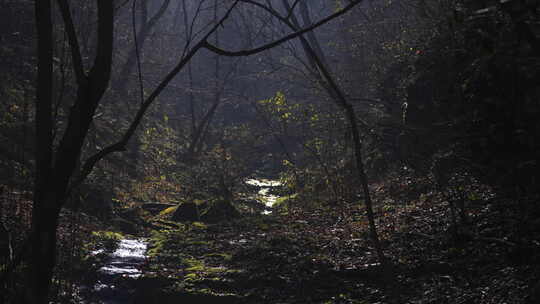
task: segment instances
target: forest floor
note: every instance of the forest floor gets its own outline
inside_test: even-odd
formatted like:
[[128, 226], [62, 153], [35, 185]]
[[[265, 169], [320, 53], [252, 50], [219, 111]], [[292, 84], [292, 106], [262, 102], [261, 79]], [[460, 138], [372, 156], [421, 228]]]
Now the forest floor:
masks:
[[[532, 304], [540, 303], [540, 205], [537, 198], [523, 198], [519, 201], [498, 195], [489, 188], [476, 183], [467, 184], [453, 193], [435, 191], [427, 179], [395, 177], [372, 185], [371, 189], [375, 203], [376, 222], [385, 254], [393, 266], [389, 273], [381, 267], [369, 237], [364, 207], [360, 204], [327, 204], [316, 208], [307, 203], [291, 204], [268, 215], [246, 214], [235, 220], [216, 224], [194, 223], [177, 223], [160, 216], [141, 218], [133, 215], [131, 226], [146, 226], [144, 232], [130, 236], [147, 240], [149, 244], [148, 258], [141, 267], [143, 275], [137, 279], [127, 278], [117, 280], [118, 288], [129, 288], [135, 303], [326, 303], [381, 303]], [[123, 237], [113, 232], [95, 233], [105, 227], [83, 213], [65, 212], [59, 230], [60, 260], [73, 259], [73, 244], [82, 243], [87, 254], [95, 249], [90, 244], [113, 248], [107, 240]], [[92, 274], [108, 259], [104, 253], [88, 259], [81, 255], [81, 263], [59, 263], [58, 277], [92, 279]], [[448, 201], [463, 200], [467, 211], [466, 223], [455, 225]], [[19, 206], [13, 209], [18, 215], [10, 218], [20, 220], [22, 226], [28, 225], [31, 201], [16, 197]], [[71, 237], [76, 226], [81, 226], [75, 234], [80, 240]]]
[[135, 282], [139, 288], [136, 297], [140, 303], [174, 303], [178, 301], [196, 301], [202, 303], [466, 303], [539, 303], [540, 253], [540, 221], [531, 220], [540, 217], [531, 211], [524, 215], [523, 210], [517, 210], [514, 202], [499, 197], [486, 188], [476, 185], [474, 189], [464, 189], [467, 212], [466, 223], [455, 225], [448, 204], [449, 196], [432, 190], [426, 180], [400, 178], [373, 185], [372, 189], [376, 206], [377, 223], [385, 254], [393, 265], [390, 276], [382, 269], [369, 239], [363, 206], [349, 204], [333, 205], [317, 208], [296, 208], [290, 205], [287, 212], [275, 212], [270, 215], [247, 215], [238, 220], [216, 224], [180, 224], [164, 220], [157, 221], [156, 229], [151, 231], [149, 257], [143, 269], [144, 275]]

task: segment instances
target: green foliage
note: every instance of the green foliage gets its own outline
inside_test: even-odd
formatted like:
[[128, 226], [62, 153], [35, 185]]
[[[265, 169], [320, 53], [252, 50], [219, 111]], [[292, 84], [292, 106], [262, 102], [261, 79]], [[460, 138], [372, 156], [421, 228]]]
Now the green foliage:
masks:
[[274, 97], [264, 100], [258, 102], [261, 107], [271, 116], [271, 118], [276, 120], [277, 124], [277, 131], [286, 133], [290, 131], [290, 129], [298, 125], [302, 116], [301, 110], [301, 106], [297, 103], [292, 102], [288, 100], [283, 92], [278, 91]]
[[[258, 102], [269, 117], [274, 136], [278, 137], [283, 142], [289, 143], [285, 149], [289, 150], [282, 161], [283, 171], [279, 174], [284, 189], [281, 194], [289, 194], [298, 193], [302, 195], [304, 202], [312, 202], [316, 204], [328, 198], [337, 199], [350, 196], [346, 191], [349, 169], [344, 166], [351, 154], [347, 143], [348, 138], [340, 129], [346, 127], [344, 119], [340, 112], [332, 108], [328, 111], [324, 110], [314, 101], [295, 100], [291, 98], [287, 98], [285, 93], [278, 91], [274, 97]], [[318, 96], [314, 98], [322, 98]]]
[[294, 204], [299, 195], [298, 193], [294, 193], [291, 195], [285, 195], [278, 198], [273, 205], [273, 208], [278, 210], [280, 212], [286, 212], [288, 211], [290, 206]]

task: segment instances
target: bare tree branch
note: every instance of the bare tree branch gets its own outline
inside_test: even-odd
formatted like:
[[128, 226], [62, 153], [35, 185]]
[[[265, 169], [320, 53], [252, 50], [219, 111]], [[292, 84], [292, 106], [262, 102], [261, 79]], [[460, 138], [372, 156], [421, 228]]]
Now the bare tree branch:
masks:
[[72, 186], [76, 186], [86, 178], [91, 172], [97, 162], [113, 152], [117, 152], [124, 151], [126, 145], [135, 132], [146, 112], [150, 106], [167, 86], [176, 76], [204, 46], [207, 40], [230, 15], [240, 1], [236, 0], [229, 8], [225, 14], [207, 33], [180, 61], [165, 77], [141, 105], [134, 119], [119, 141], [104, 148], [87, 159], [82, 167], [82, 170], [80, 176]]
[[79, 44], [75, 28], [71, 14], [69, 5], [67, 0], [57, 0], [64, 24], [68, 39], [71, 50], [72, 60], [73, 67], [75, 72], [77, 83], [80, 86], [86, 85], [87, 81], [87, 77], [84, 71], [84, 66], [81, 53]]
[[[205, 48], [219, 55], [232, 57], [247, 56], [259, 53], [269, 49], [273, 48], [282, 44], [283, 43], [298, 37], [333, 20], [338, 17], [346, 13], [353, 8], [363, 0], [356, 0], [351, 2], [341, 10], [305, 28], [298, 31], [285, 36], [277, 40], [261, 46], [256, 48], [236, 51], [231, 51], [222, 49], [212, 44], [205, 40], [203, 44], [204, 48]], [[248, 1], [240, 0], [243, 2], [250, 2]], [[280, 19], [284, 17], [280, 17]]]

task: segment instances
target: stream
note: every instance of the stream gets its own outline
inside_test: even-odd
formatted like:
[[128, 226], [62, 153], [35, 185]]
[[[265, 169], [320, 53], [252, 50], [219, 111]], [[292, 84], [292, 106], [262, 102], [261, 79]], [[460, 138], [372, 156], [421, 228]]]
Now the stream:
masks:
[[[140, 277], [143, 273], [138, 269], [146, 260], [147, 241], [143, 239], [123, 239], [119, 241], [118, 248], [111, 254], [107, 263], [98, 270], [97, 276], [97, 280], [90, 293], [91, 295], [89, 301], [84, 301], [83, 303], [120, 304], [127, 303], [133, 303], [134, 286], [133, 281]], [[99, 250], [93, 253], [97, 254], [101, 252]]]
[[276, 180], [260, 179], [249, 179], [245, 181], [245, 183], [252, 186], [256, 186], [260, 188], [258, 192], [258, 196], [265, 204], [270, 210], [263, 211], [263, 214], [269, 214], [272, 212], [271, 209], [279, 197], [279, 196], [271, 194], [270, 193], [271, 188], [281, 186], [281, 182]]
[[[136, 286], [135, 282], [142, 274], [140, 268], [146, 261], [147, 241], [142, 238], [136, 239], [120, 239], [117, 249], [110, 255], [106, 264], [97, 271], [97, 277], [93, 287], [84, 286], [86, 297], [78, 303], [89, 304], [93, 303], [108, 304], [122, 304], [133, 303], [136, 301], [135, 296]], [[262, 213], [270, 215], [272, 207], [280, 196], [270, 194], [271, 188], [281, 186], [280, 182], [275, 180], [259, 179], [249, 179], [244, 182], [249, 185], [258, 187], [257, 199], [263, 201], [268, 209]], [[92, 253], [95, 255], [102, 253], [104, 250], [98, 250]]]

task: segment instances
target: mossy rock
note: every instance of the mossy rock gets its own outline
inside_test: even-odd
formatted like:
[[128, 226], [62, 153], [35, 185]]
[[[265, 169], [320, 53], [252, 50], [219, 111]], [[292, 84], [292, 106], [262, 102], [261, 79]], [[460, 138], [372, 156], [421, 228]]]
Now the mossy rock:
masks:
[[224, 221], [228, 221], [240, 218], [240, 212], [234, 207], [230, 201], [220, 200], [211, 204], [207, 209], [201, 216], [200, 221], [208, 223], [215, 223]]
[[152, 214], [157, 214], [169, 208], [178, 206], [175, 204], [164, 203], [154, 202], [150, 202], [148, 203], [144, 203], [141, 207], [142, 209], [151, 213]]
[[179, 205], [173, 214], [172, 219], [173, 221], [180, 222], [190, 222], [199, 221], [199, 209], [196, 203], [192, 202], [186, 202]]

